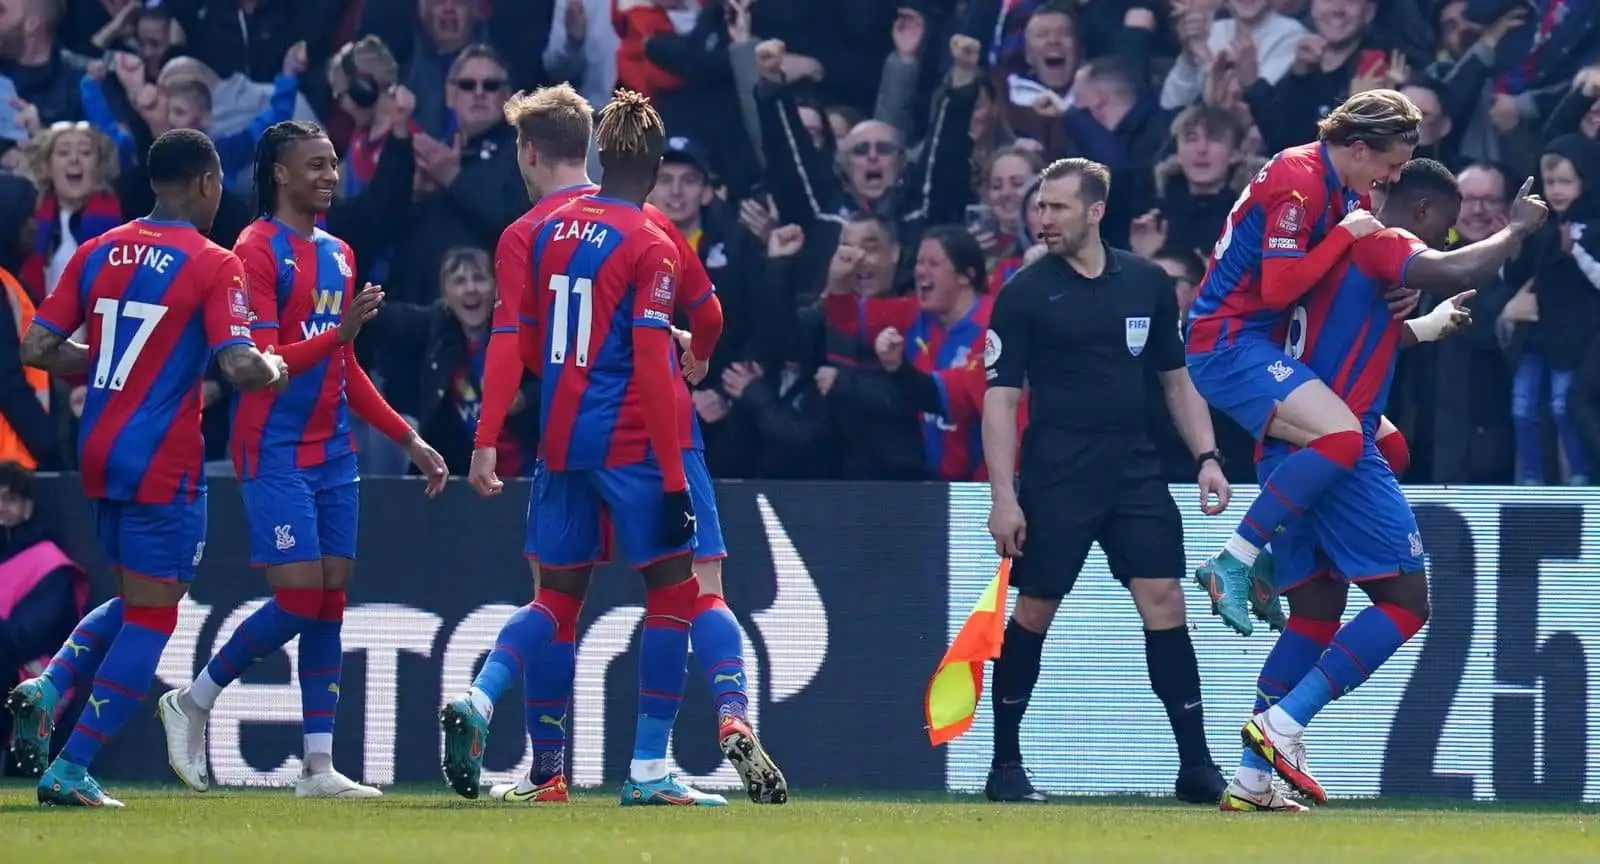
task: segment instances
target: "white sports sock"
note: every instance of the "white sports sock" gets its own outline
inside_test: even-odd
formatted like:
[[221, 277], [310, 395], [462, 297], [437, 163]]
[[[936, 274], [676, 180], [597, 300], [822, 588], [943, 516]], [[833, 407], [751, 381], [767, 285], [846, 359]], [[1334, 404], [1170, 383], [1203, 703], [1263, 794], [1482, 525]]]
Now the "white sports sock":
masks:
[[304, 773], [308, 775], [325, 774], [333, 771], [331, 752], [333, 737], [331, 733], [310, 733], [303, 736], [305, 758], [304, 759]]
[[1272, 774], [1262, 770], [1242, 765], [1236, 769], [1234, 778], [1238, 785], [1250, 793], [1259, 794], [1265, 793], [1271, 788]]
[[1223, 551], [1247, 565], [1253, 565], [1257, 559], [1260, 549], [1244, 539], [1236, 532], [1226, 541]]
[[208, 711], [212, 710], [223, 688], [209, 676], [208, 669], [203, 668], [187, 688], [188, 693], [192, 700], [202, 709]]
[[637, 782], [650, 782], [660, 780], [668, 775], [666, 759], [657, 759], [647, 760], [635, 759], [631, 761], [630, 772], [630, 778]]
[[478, 688], [474, 687], [469, 689], [468, 698], [474, 709], [484, 716], [486, 720], [492, 719], [494, 704], [488, 695]]
[[1278, 706], [1274, 705], [1265, 713], [1264, 722], [1271, 731], [1279, 735], [1297, 737], [1301, 736], [1305, 730], [1305, 726], [1294, 719]]

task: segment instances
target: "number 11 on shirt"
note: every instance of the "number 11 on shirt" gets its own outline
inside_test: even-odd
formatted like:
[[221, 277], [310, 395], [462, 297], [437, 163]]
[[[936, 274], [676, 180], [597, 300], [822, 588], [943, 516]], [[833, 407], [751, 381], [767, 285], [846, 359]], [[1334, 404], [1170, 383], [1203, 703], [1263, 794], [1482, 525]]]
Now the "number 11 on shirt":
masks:
[[550, 362], [554, 364], [563, 364], [567, 349], [569, 334], [571, 296], [576, 295], [578, 299], [574, 364], [578, 367], [587, 367], [593, 315], [592, 282], [589, 278], [572, 278], [566, 275], [552, 275], [547, 288], [554, 293], [554, 307], [551, 321]]

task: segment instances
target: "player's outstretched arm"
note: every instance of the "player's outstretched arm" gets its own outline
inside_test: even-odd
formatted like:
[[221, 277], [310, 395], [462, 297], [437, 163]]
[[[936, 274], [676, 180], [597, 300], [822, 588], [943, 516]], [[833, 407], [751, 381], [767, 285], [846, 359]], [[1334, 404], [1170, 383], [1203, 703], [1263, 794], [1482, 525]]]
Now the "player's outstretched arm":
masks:
[[232, 344], [217, 353], [218, 366], [226, 379], [238, 389], [246, 392], [258, 390], [286, 380], [288, 376], [288, 367], [282, 358], [272, 353], [262, 353], [252, 346], [241, 344]]
[[86, 345], [75, 342], [35, 321], [31, 323], [23, 336], [20, 347], [21, 360], [24, 364], [57, 375], [72, 375], [86, 373], [89, 366], [89, 350]]
[[1512, 206], [1508, 225], [1484, 240], [1447, 251], [1429, 249], [1418, 253], [1406, 268], [1405, 281], [1407, 285], [1432, 294], [1454, 295], [1463, 290], [1481, 285], [1491, 277], [1520, 250], [1522, 241], [1539, 229], [1548, 215], [1548, 207], [1540, 197], [1531, 193], [1533, 178], [1529, 176], [1522, 186]]
[[1476, 296], [1476, 290], [1468, 290], [1452, 297], [1438, 305], [1426, 315], [1405, 322], [1399, 345], [1401, 349], [1424, 343], [1441, 340], [1461, 331], [1472, 324], [1472, 316], [1468, 303]]
[[342, 348], [345, 354], [346, 397], [350, 408], [360, 418], [405, 449], [409, 458], [423, 473], [427, 481], [424, 493], [430, 498], [435, 497], [444, 487], [447, 477], [447, 467], [441, 455], [424, 440], [387, 402], [356, 359], [353, 349], [348, 344]]

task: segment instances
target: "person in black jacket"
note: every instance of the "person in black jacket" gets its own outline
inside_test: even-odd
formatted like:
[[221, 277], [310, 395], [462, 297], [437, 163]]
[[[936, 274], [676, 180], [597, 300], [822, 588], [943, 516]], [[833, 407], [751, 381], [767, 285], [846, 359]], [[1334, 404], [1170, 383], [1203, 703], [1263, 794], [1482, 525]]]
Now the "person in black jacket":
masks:
[[[1513, 384], [1512, 402], [1521, 484], [1538, 485], [1548, 475], [1543, 444], [1543, 405], [1549, 404], [1571, 485], [1589, 485], [1590, 457], [1567, 408], [1574, 372], [1600, 323], [1600, 209], [1594, 184], [1600, 183], [1600, 144], [1578, 135], [1566, 135], [1549, 142], [1541, 159], [1542, 189], [1554, 217], [1524, 243], [1523, 257], [1532, 270], [1531, 284], [1518, 292], [1524, 298], [1532, 294], [1532, 318], [1525, 315]], [[1525, 307], [1526, 299], [1513, 298], [1508, 311], [1514, 319]]]
[[[765, 250], [762, 238], [733, 221], [713, 190], [721, 178], [713, 173], [710, 154], [696, 142], [680, 135], [669, 138], [661, 172], [648, 201], [670, 218], [699, 257], [717, 293], [724, 315], [724, 327], [703, 379], [691, 394], [704, 439], [708, 468], [714, 477], [755, 477], [756, 443], [753, 429], [737, 421], [729, 422], [729, 396], [719, 389], [724, 371], [737, 361], [748, 360], [757, 320], [769, 313], [764, 307], [772, 301], [772, 283], [766, 280]], [[687, 327], [687, 319], [681, 314], [679, 323]], [[795, 308], [791, 297], [786, 308]]]
[[[482, 397], [483, 365], [486, 359], [489, 327], [496, 294], [492, 265], [488, 252], [472, 247], [455, 247], [446, 252], [439, 273], [440, 300], [426, 305], [390, 301], [366, 327], [380, 345], [380, 366], [384, 371], [384, 393], [398, 412], [413, 418], [421, 434], [437, 447], [452, 475], [467, 474]], [[538, 438], [537, 381], [524, 374], [523, 387], [511, 407], [511, 412], [497, 448], [501, 476], [531, 476]]]
[[906, 143], [898, 129], [874, 119], [859, 123], [838, 146], [837, 159], [830, 161], [802, 131], [797, 105], [798, 88], [784, 77], [785, 44], [772, 39], [756, 47], [756, 62], [762, 78], [756, 100], [765, 165], [765, 186], [775, 199], [781, 222], [799, 225], [814, 243], [832, 246], [814, 227], [820, 224], [839, 227], [850, 214], [867, 211], [892, 225], [902, 248], [913, 248], [924, 225], [962, 221], [965, 206], [973, 200], [970, 164], [973, 143], [970, 134], [970, 120], [977, 101], [979, 50], [976, 40], [959, 35], [951, 40], [952, 52], [957, 52], [943, 103], [935, 107], [929, 138], [915, 164], [906, 164]]

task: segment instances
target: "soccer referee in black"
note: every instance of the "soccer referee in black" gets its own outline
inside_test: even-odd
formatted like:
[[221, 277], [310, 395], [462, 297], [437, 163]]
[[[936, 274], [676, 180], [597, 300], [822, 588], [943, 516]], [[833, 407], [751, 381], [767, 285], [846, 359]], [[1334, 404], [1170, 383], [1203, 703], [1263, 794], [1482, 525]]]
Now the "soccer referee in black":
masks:
[[[1174, 793], [1186, 802], [1216, 804], [1226, 785], [1205, 740], [1200, 678], [1185, 615], [1183, 525], [1147, 429], [1147, 390], [1158, 379], [1167, 407], [1196, 460], [1202, 511], [1211, 516], [1224, 510], [1231, 492], [1222, 472], [1207, 406], [1188, 381], [1173, 282], [1157, 265], [1105, 244], [1099, 236], [1111, 179], [1107, 167], [1085, 159], [1063, 159], [1045, 169], [1036, 202], [1047, 254], [1020, 270], [995, 298], [985, 349], [988, 386], [983, 408], [983, 446], [993, 495], [989, 526], [1000, 554], [1015, 559], [1012, 582], [1020, 590], [993, 673], [994, 756], [985, 791], [993, 801], [1044, 801], [1023, 770], [1018, 731], [1039, 674], [1043, 640], [1060, 604], [1073, 586], [1092, 543], [1099, 542], [1113, 575], [1127, 588], [1142, 619], [1149, 679], [1169, 717], [1181, 759]], [[1017, 480], [1017, 407], [1027, 386], [1030, 409]]]

